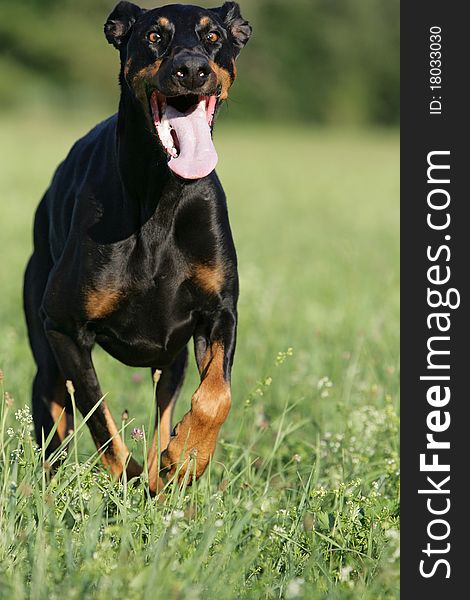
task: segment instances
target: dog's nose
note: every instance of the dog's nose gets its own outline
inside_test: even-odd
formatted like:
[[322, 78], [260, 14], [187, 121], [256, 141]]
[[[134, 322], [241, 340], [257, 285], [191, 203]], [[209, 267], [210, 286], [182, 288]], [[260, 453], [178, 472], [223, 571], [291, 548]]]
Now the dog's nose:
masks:
[[204, 85], [212, 71], [212, 70], [207, 60], [203, 57], [186, 53], [175, 58], [173, 66], [173, 77], [183, 86], [188, 89], [196, 89]]

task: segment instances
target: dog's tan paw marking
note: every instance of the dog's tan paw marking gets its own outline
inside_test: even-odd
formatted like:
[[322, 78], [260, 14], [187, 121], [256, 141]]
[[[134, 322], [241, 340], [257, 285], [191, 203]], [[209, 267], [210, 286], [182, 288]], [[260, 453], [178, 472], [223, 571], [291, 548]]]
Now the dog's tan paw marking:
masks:
[[211, 424], [204, 425], [190, 410], [175, 428], [175, 435], [171, 438], [168, 446], [161, 456], [162, 475], [168, 480], [173, 479], [177, 472], [177, 481], [182, 482], [189, 468], [188, 482], [192, 482], [193, 478], [197, 479], [204, 473], [215, 450], [219, 427], [215, 427]]

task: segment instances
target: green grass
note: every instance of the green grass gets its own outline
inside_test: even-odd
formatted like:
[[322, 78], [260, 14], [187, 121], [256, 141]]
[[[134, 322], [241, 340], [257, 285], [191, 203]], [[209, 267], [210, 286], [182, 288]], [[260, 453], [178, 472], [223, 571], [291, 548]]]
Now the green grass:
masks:
[[[1, 119], [0, 234], [2, 257], [0, 273], [0, 360], [7, 400], [2, 402], [0, 437], [0, 598], [212, 599], [317, 598], [398, 598], [399, 467], [398, 462], [398, 139], [395, 133], [272, 128], [219, 129], [216, 136], [221, 161], [218, 169], [228, 195], [231, 220], [239, 256], [241, 281], [239, 341], [233, 377], [233, 409], [224, 427], [211, 469], [195, 486], [180, 490], [174, 488], [158, 501], [147, 499], [145, 484], [114, 484], [97, 463], [86, 424], [77, 428], [74, 449], [52, 479], [30, 439], [28, 406], [33, 370], [21, 308], [21, 275], [30, 250], [32, 214], [55, 168], [75, 138], [96, 122], [93, 115], [70, 118], [41, 113]], [[95, 357], [101, 384], [116, 418], [128, 408], [131, 425], [148, 429], [152, 392], [149, 373], [125, 368], [97, 349]], [[198, 379], [193, 360], [177, 409], [178, 418], [187, 410]], [[132, 442], [127, 429], [125, 433], [133, 452], [142, 457], [144, 442]]]

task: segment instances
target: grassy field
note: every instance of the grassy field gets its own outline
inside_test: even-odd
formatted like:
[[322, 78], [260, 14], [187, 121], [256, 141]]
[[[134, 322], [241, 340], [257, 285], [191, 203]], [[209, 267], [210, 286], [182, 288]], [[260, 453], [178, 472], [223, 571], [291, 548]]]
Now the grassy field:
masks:
[[[0, 367], [4, 375], [0, 428], [0, 598], [196, 599], [335, 598], [397, 599], [398, 595], [399, 466], [398, 461], [398, 140], [395, 133], [272, 128], [219, 129], [215, 138], [221, 159], [219, 171], [228, 195], [232, 225], [239, 255], [241, 282], [239, 339], [233, 378], [233, 409], [225, 425], [211, 470], [192, 488], [169, 490], [160, 500], [148, 500], [144, 483], [114, 484], [97, 463], [86, 425], [77, 427], [74, 448], [53, 479], [44, 471], [41, 454], [30, 440], [30, 386], [34, 371], [21, 310], [22, 272], [30, 250], [32, 213], [55, 168], [75, 138], [91, 127], [100, 116], [60, 117], [40, 113], [0, 119], [0, 203], [1, 268], [0, 273]], [[152, 408], [152, 389], [148, 372], [128, 369], [97, 350], [96, 363], [104, 392], [117, 420], [125, 408], [131, 414], [125, 434], [136, 456], [143, 456], [145, 441], [132, 441], [129, 433], [136, 425], [147, 431]], [[193, 360], [176, 414], [185, 412], [198, 381]]]

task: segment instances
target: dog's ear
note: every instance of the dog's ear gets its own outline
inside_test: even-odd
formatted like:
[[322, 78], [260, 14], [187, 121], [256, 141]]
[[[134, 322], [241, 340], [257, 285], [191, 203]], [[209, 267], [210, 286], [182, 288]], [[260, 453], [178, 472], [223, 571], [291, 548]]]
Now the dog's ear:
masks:
[[104, 26], [104, 31], [107, 41], [116, 48], [119, 49], [126, 40], [134, 23], [137, 19], [145, 10], [130, 2], [124, 1], [120, 1], [116, 6], [109, 16]]
[[248, 21], [243, 18], [241, 14], [240, 7], [237, 2], [225, 2], [222, 7], [212, 9], [222, 21], [230, 34], [234, 45], [237, 57], [250, 38], [252, 33], [252, 28]]

